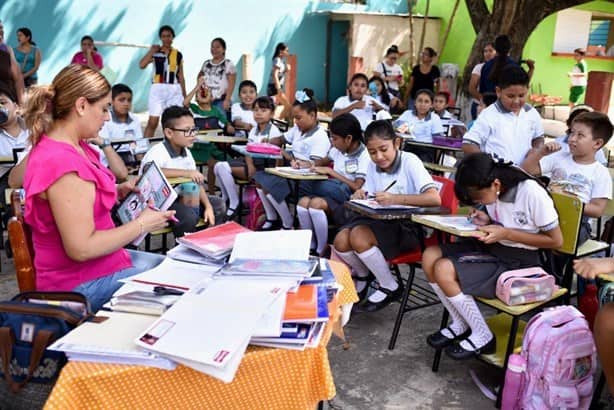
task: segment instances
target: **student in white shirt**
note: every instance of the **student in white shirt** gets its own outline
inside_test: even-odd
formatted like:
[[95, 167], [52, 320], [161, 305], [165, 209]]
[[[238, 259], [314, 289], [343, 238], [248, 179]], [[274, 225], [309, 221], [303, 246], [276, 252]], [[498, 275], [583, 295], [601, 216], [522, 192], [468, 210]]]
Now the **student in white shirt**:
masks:
[[231, 107], [231, 121], [236, 131], [235, 135], [244, 137], [248, 135], [249, 131], [256, 126], [253, 111], [253, 104], [257, 97], [257, 88], [255, 83], [250, 80], [243, 80], [239, 85], [239, 96], [240, 102], [234, 103]]
[[[283, 158], [290, 163], [293, 168], [312, 168], [317, 161], [326, 157], [330, 148], [330, 142], [326, 131], [319, 126], [317, 118], [317, 104], [314, 98], [312, 89], [304, 89], [296, 92], [292, 110], [295, 126], [279, 138], [274, 138], [269, 142], [279, 145], [287, 143], [292, 144], [292, 154], [282, 150]], [[262, 171], [257, 171], [254, 178], [258, 187], [257, 192], [263, 204], [267, 220], [263, 226], [262, 230], [271, 230], [281, 218], [281, 228], [286, 229], [291, 229], [294, 221], [285, 199], [290, 193], [290, 187], [287, 179], [266, 173]]]
[[363, 130], [366, 129], [367, 125], [374, 119], [375, 113], [386, 108], [371, 96], [367, 95], [368, 87], [368, 77], [362, 73], [355, 73], [351, 79], [348, 88], [348, 95], [340, 97], [336, 100], [333, 106], [332, 113], [332, 118], [345, 113], [349, 113], [355, 116], [359, 121]]
[[[235, 182], [235, 178], [246, 180], [251, 180], [258, 170], [264, 170], [266, 163], [265, 159], [254, 158], [246, 156], [226, 162], [219, 161], [215, 164], [214, 169], [215, 176], [220, 185], [223, 200], [228, 202], [226, 217], [230, 219], [234, 218], [240, 199], [238, 195], [238, 187]], [[275, 107], [270, 97], [263, 96], [256, 99], [253, 105], [253, 116], [257, 125], [249, 131], [248, 139], [248, 143], [267, 143], [271, 140], [279, 142], [279, 137], [283, 136], [278, 128], [272, 123], [273, 113]]]
[[[571, 125], [574, 119], [580, 114], [587, 112], [594, 112], [593, 108], [588, 105], [577, 105], [571, 109], [569, 116], [566, 122], [568, 128], [563, 136], [557, 137], [555, 141], [561, 146], [561, 151], [569, 152], [569, 146], [568, 141], [571, 131]], [[608, 167], [608, 160], [605, 155], [603, 148], [596, 152], [595, 156], [595, 160], [606, 167]]]
[[[144, 166], [151, 161], [155, 162], [167, 178], [185, 177], [193, 180], [186, 188], [192, 190], [193, 184], [197, 184], [197, 193], [201, 208], [196, 204], [187, 205], [182, 202], [182, 198], [179, 199], [169, 208], [176, 211], [176, 218], [180, 221], [171, 224], [175, 236], [182, 236], [187, 232], [193, 232], [201, 216], [206, 224], [213, 226], [216, 220], [213, 207], [203, 185], [205, 179], [204, 175], [197, 170], [195, 162], [189, 149], [194, 144], [196, 131], [193, 116], [188, 108], [176, 106], [172, 106], [164, 110], [161, 119], [165, 140], [153, 146], [145, 155], [142, 161], [140, 173], [142, 173]], [[178, 190], [183, 191], [181, 185]]]
[[[301, 182], [301, 191], [310, 193], [300, 198], [297, 207], [297, 215], [301, 229], [309, 229], [313, 231], [312, 242], [312, 249], [317, 255], [322, 255], [328, 244], [328, 217], [338, 222], [342, 222], [343, 205], [355, 191], [361, 188], [364, 183], [370, 158], [364, 145], [362, 132], [358, 121], [352, 114], [343, 114], [334, 118], [330, 124], [331, 142], [333, 146], [330, 150], [327, 158], [320, 160], [314, 169], [318, 174], [328, 175], [329, 179], [322, 181], [306, 181], [305, 187]], [[333, 167], [329, 166], [332, 161]]]
[[443, 120], [449, 120], [455, 117], [447, 110], [448, 106], [448, 102], [450, 95], [447, 91], [438, 91], [435, 95], [433, 102], [433, 111]]
[[[367, 294], [369, 272], [373, 273], [378, 282], [377, 290], [369, 296], [361, 307], [362, 311], [371, 312], [381, 309], [403, 294], [402, 286], [391, 273], [387, 260], [395, 257], [404, 252], [420, 247], [420, 227], [409, 221], [387, 220], [378, 220], [366, 217], [356, 217], [341, 229], [334, 241], [334, 253], [351, 268], [359, 294], [363, 300]], [[400, 141], [388, 120], [378, 120], [371, 123], [365, 132], [365, 143], [372, 162], [368, 166], [365, 184], [351, 196], [354, 200], [372, 198], [378, 203], [384, 205], [409, 205], [423, 207], [440, 206], [441, 201], [434, 182], [420, 160], [413, 154], [399, 150]]]
[[[584, 204], [584, 216], [598, 218], [602, 216], [608, 202], [612, 197], [612, 181], [608, 169], [596, 160], [596, 155], [611, 138], [613, 129], [612, 123], [606, 115], [598, 112], [585, 112], [574, 118], [568, 140], [568, 151], [563, 151], [560, 144], [556, 142], [551, 142], [544, 145], [539, 149], [531, 152], [522, 164], [522, 168], [534, 175], [547, 175], [550, 179], [549, 186], [551, 190], [568, 192], [578, 196]], [[587, 221], [583, 221], [580, 239], [581, 243], [590, 237], [590, 225]]]
[[493, 104], [482, 111], [473, 125], [463, 138], [463, 150], [465, 154], [480, 152], [489, 153], [518, 165], [522, 163], [531, 148], [539, 148], [544, 143], [542, 120], [538, 112], [531, 106], [525, 103], [528, 92], [529, 77], [523, 69], [517, 66], [509, 65], [501, 71], [496, 88], [498, 100]]
[[[0, 156], [13, 158], [13, 149], [24, 148], [28, 145], [29, 131], [26, 127], [24, 121], [17, 113], [18, 106], [16, 102], [17, 100], [15, 93], [4, 84], [0, 84]], [[0, 178], [10, 172], [11, 166], [0, 166]], [[0, 188], [7, 188], [7, 182], [3, 177], [0, 183]]]
[[[466, 359], [481, 354], [493, 353], [496, 349], [496, 339], [484, 319], [475, 301], [474, 296], [494, 298], [497, 279], [504, 271], [532, 267], [541, 265], [538, 249], [555, 249], [564, 244], [557, 212], [547, 190], [526, 173], [509, 162], [493, 159], [489, 154], [475, 153], [465, 157], [457, 168], [455, 189], [457, 197], [464, 203], [486, 206], [484, 211], [473, 209], [469, 217], [485, 235], [478, 238], [430, 247], [424, 251], [422, 261], [423, 269], [432, 288], [450, 314], [452, 321], [447, 327], [428, 336], [427, 343], [437, 349], [446, 348], [446, 354], [455, 359]], [[484, 259], [476, 264], [477, 257]], [[471, 254], [471, 260], [466, 259]]]

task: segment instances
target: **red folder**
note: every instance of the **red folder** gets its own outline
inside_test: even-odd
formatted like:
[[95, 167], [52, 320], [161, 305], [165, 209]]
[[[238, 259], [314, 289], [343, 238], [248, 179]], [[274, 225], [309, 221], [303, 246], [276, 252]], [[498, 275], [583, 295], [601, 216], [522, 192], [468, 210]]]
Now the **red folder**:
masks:
[[178, 241], [186, 246], [207, 256], [218, 256], [231, 251], [234, 244], [235, 238], [238, 234], [251, 231], [235, 222], [228, 222], [221, 225], [215, 226], [198, 232], [186, 234], [183, 238], [179, 238]]

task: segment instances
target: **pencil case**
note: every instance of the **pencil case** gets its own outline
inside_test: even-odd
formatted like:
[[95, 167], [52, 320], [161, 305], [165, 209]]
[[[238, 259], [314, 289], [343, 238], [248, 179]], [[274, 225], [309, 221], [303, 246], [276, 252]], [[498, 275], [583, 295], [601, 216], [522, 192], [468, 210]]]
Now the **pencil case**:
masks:
[[496, 296], [507, 305], [511, 306], [537, 302], [549, 299], [556, 288], [555, 282], [555, 278], [547, 273], [540, 267], [529, 268], [507, 271], [501, 274], [497, 280], [496, 289]]
[[447, 146], [448, 147], [458, 148], [462, 147], [462, 139], [458, 138], [449, 137], [441, 136], [434, 136], [433, 135], [432, 140], [433, 145]]
[[281, 151], [280, 147], [276, 145], [268, 143], [248, 143], [246, 147], [247, 152], [264, 154], [275, 155], [279, 155]]

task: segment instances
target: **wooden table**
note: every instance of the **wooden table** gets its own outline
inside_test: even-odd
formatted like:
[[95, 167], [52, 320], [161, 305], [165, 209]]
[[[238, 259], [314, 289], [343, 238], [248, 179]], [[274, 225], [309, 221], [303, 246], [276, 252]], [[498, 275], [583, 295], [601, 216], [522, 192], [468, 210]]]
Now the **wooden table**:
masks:
[[351, 201], [346, 201], [344, 205], [346, 208], [359, 214], [377, 220], [399, 220], [412, 219], [413, 216], [417, 214], [429, 215], [436, 214], [441, 215], [450, 214], [450, 209], [443, 207], [417, 207], [405, 209], [380, 209], [380, 210], [361, 205]]
[[200, 133], [197, 137], [197, 142], [210, 143], [215, 143], [234, 144], [242, 142], [246, 142], [249, 140], [244, 137], [240, 137], [221, 135], [208, 135], [210, 134], [200, 135]]
[[336, 392], [328, 358], [327, 347], [334, 326], [340, 326], [339, 305], [350, 305], [358, 301], [348, 268], [339, 262], [329, 261], [337, 282], [343, 286], [331, 311], [331, 320], [326, 327], [320, 343], [316, 348], [308, 348], [302, 351], [249, 346], [232, 383], [227, 384], [180, 364], [173, 372], [150, 367], [81, 362], [69, 362], [63, 369], [45, 406], [45, 410], [74, 409], [222, 409], [228, 410], [261, 409], [277, 410], [298, 409], [313, 410], [319, 402], [333, 398]]
[[463, 237], [479, 237], [484, 236], [487, 234], [479, 230], [470, 231], [458, 230], [456, 228], [440, 224], [440, 223], [430, 220], [424, 217], [424, 215], [418, 215], [414, 214], [411, 218], [413, 222], [453, 235]]
[[191, 178], [183, 177], [176, 177], [172, 178], [167, 178], [168, 181], [170, 185], [178, 185], [183, 183], [192, 182], [192, 180]]
[[606, 281], [610, 282], [614, 282], [614, 273], [611, 273], [607, 274], [599, 274], [598, 277], [603, 280]]
[[223, 134], [223, 129], [200, 129], [197, 134], [200, 135], [209, 135], [214, 136], [218, 135]]

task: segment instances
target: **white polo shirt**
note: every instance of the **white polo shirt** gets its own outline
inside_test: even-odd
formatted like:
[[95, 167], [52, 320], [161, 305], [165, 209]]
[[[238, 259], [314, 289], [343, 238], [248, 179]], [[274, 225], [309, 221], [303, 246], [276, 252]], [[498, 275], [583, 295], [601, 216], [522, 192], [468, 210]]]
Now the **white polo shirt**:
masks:
[[[548, 231], [558, 226], [558, 215], [553, 202], [547, 191], [534, 180], [526, 180], [521, 182], [514, 188], [500, 195], [496, 201], [492, 204], [486, 205], [487, 211], [492, 220], [503, 225], [506, 228], [515, 229], [531, 233], [537, 233], [541, 231]], [[499, 242], [506, 246], [529, 249], [536, 249], [538, 248], [507, 240], [503, 240]]]
[[[21, 126], [21, 130], [19, 134], [15, 137], [11, 135], [4, 129], [0, 127], [0, 156], [13, 158], [13, 149], [20, 148], [24, 148], [29, 145], [28, 139], [30, 134], [23, 124], [19, 124], [23, 126]], [[5, 175], [13, 166], [6, 166], [0, 165], [0, 177]]]
[[368, 166], [366, 180], [362, 189], [367, 192], [372, 194], [383, 191], [393, 182], [397, 182], [386, 191], [395, 194], [416, 195], [422, 193], [431, 188], [438, 188], [431, 176], [425, 168], [421, 160], [415, 155], [411, 153], [402, 151], [397, 151], [397, 156], [391, 169], [387, 172], [380, 169], [375, 163], [371, 161]]
[[196, 170], [196, 165], [192, 155], [189, 149], [183, 148], [181, 153], [177, 155], [166, 138], [164, 141], [156, 144], [147, 152], [141, 162], [141, 166], [139, 172], [141, 174], [146, 163], [153, 161], [157, 164], [160, 169], [166, 169]]
[[[108, 139], [112, 141], [117, 140], [131, 139], [138, 140], [143, 139], [141, 124], [137, 117], [135, 117], [132, 113], [128, 113], [128, 118], [127, 122], [121, 122], [114, 113], [112, 110], [110, 113], [111, 119], [105, 122], [99, 133], [99, 136], [104, 139]], [[123, 144], [116, 150], [119, 152], [131, 151], [130, 144]]]
[[248, 135], [248, 142], [253, 143], [259, 143], [263, 141], [263, 139], [268, 139], [280, 137], [282, 134], [278, 127], [271, 123], [269, 123], [261, 134], [259, 131], [257, 126], [253, 127], [250, 131]]
[[292, 144], [292, 153], [296, 159], [305, 160], [312, 160], [325, 158], [330, 150], [331, 145], [326, 131], [318, 125], [305, 133], [303, 133], [296, 125], [284, 135], [285, 140]]
[[368, 152], [365, 146], [361, 143], [358, 149], [351, 153], [343, 153], [334, 147], [331, 148], [328, 154], [328, 158], [333, 162], [333, 170], [350, 180], [354, 181], [358, 178], [366, 179], [368, 166], [371, 162]]
[[518, 115], [505, 109], [499, 100], [481, 112], [471, 128], [463, 137], [463, 143], [479, 145], [480, 151], [495, 155], [518, 165], [523, 161], [527, 153], [531, 149], [533, 140], [542, 137], [544, 133], [540, 115], [533, 107], [527, 104], [519, 111]]
[[253, 125], [255, 128], [256, 124], [254, 119], [253, 112], [252, 108], [245, 105], [241, 103], [234, 103], [231, 107], [231, 121], [233, 122], [237, 120]]
[[415, 141], [429, 143], [431, 143], [433, 135], [444, 135], [444, 129], [441, 120], [437, 114], [431, 111], [423, 119], [419, 118], [414, 110], [406, 110], [394, 123], [395, 127], [397, 128], [403, 124], [407, 124], [409, 128], [409, 133], [413, 136]]
[[[568, 141], [569, 135], [565, 134], [555, 139], [555, 141], [560, 144], [561, 148], [560, 152], [569, 152], [569, 146]], [[608, 161], [605, 155], [603, 147], [595, 153], [595, 160], [606, 167], [608, 166]]]
[[[365, 107], [361, 109], [354, 109], [349, 112], [357, 118], [361, 125], [361, 129], [364, 131], [369, 124], [373, 121], [373, 117], [375, 112], [372, 106], [372, 102], [378, 102], [373, 97], [366, 95], [362, 96], [362, 101], [365, 101]], [[332, 109], [333, 112], [347, 108], [358, 100], [350, 100], [349, 96], [342, 96], [336, 100]]]
[[612, 181], [608, 169], [597, 161], [590, 164], [580, 164], [574, 161], [571, 153], [559, 151], [544, 157], [539, 161], [542, 175], [550, 176], [550, 187], [577, 195], [584, 203], [589, 203], [591, 199], [598, 198], [612, 199]]

